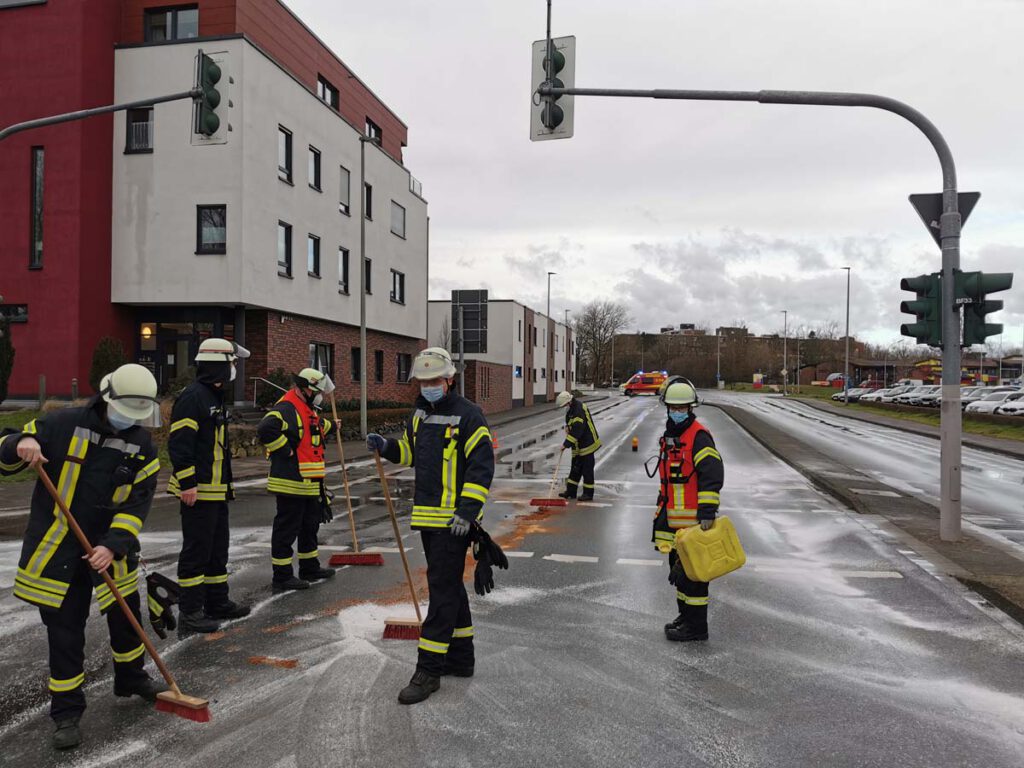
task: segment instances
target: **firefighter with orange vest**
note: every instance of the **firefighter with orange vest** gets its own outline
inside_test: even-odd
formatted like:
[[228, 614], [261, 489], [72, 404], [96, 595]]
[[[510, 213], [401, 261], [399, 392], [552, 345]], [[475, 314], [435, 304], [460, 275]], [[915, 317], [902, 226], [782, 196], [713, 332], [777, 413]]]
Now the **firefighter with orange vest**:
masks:
[[665, 431], [660, 440], [657, 471], [661, 481], [652, 539], [660, 552], [669, 554], [670, 582], [675, 588], [679, 614], [675, 620], [665, 625], [666, 638], [672, 641], [702, 641], [708, 639], [707, 615], [709, 598], [708, 583], [691, 581], [686, 575], [674, 546], [676, 531], [699, 524], [706, 531], [713, 526], [718, 513], [721, 489], [724, 482], [724, 466], [711, 434], [695, 417], [692, 409], [699, 404], [694, 385], [689, 380], [677, 376], [667, 380], [660, 393], [660, 402], [666, 406], [668, 418]]
[[[320, 566], [317, 537], [320, 524], [332, 520], [329, 495], [325, 486], [325, 440], [333, 426], [318, 410], [324, 396], [334, 391], [334, 384], [327, 374], [312, 368], [306, 368], [293, 376], [294, 386], [271, 409], [258, 426], [258, 437], [269, 453], [271, 464], [267, 490], [277, 496], [277, 512], [273, 522], [271, 555], [273, 570], [272, 588], [277, 592], [309, 589], [311, 581], [325, 580], [335, 576], [335, 569]], [[297, 541], [298, 578], [293, 568], [293, 544]]]

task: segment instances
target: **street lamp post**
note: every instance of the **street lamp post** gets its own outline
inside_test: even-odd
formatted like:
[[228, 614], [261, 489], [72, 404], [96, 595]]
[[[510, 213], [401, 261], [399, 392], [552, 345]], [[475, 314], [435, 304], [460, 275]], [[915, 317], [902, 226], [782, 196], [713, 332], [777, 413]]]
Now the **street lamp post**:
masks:
[[716, 329], [716, 354], [717, 358], [716, 369], [716, 388], [721, 386], [721, 342], [720, 329]]
[[850, 283], [851, 267], [848, 266], [840, 268], [847, 271], [846, 313], [845, 350], [844, 389], [844, 406], [849, 404], [848, 394], [849, 392], [849, 370], [850, 348]]
[[783, 393], [785, 397], [788, 393], [788, 369], [787, 365], [788, 361], [787, 356], [788, 326], [788, 310], [783, 310], [781, 311], [784, 316], [784, 340], [783, 363]]
[[379, 141], [376, 137], [360, 136], [360, 234], [360, 262], [359, 266], [360, 274], [360, 360], [359, 364], [360, 390], [360, 429], [363, 436], [368, 433], [367, 416], [367, 361], [366, 276], [365, 228], [366, 214], [365, 162], [365, 147], [368, 142], [379, 146]]
[[[640, 335], [641, 368], [640, 369], [642, 372], [644, 369], [644, 350], [645, 344], [646, 332], [641, 332]], [[614, 341], [614, 335], [613, 338]]]
[[547, 273], [547, 318], [551, 320], [550, 307], [551, 285], [551, 276], [558, 273], [549, 271]]

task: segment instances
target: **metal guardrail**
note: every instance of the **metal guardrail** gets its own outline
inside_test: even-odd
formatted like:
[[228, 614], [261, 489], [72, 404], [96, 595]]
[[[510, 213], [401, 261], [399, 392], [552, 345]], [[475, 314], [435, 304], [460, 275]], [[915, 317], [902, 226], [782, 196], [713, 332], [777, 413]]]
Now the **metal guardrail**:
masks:
[[253, 406], [254, 408], [258, 407], [257, 402], [257, 385], [261, 382], [269, 385], [282, 392], [287, 392], [288, 389], [280, 386], [273, 382], [261, 377], [252, 377], [252, 381], [254, 382], [254, 391]]

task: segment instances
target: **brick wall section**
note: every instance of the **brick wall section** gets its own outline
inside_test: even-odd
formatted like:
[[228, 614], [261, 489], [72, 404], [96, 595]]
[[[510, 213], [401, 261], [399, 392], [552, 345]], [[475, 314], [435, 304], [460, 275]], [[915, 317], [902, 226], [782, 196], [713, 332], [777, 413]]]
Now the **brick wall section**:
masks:
[[[246, 312], [246, 344], [252, 354], [246, 365], [246, 398], [251, 400], [253, 396], [252, 376], [265, 377], [269, 371], [281, 366], [293, 374], [309, 365], [309, 344], [314, 342], [334, 345], [334, 357], [331, 375], [337, 387], [337, 399], [356, 399], [360, 393], [359, 381], [353, 381], [351, 349], [359, 346], [359, 327], [293, 315], [283, 315], [274, 311], [250, 310]], [[368, 399], [413, 402], [416, 394], [416, 386], [397, 379], [397, 354], [402, 353], [413, 356], [427, 345], [424, 341], [367, 329], [368, 355], [367, 359]], [[384, 352], [383, 383], [378, 383], [375, 377], [375, 353], [378, 349]]]
[[467, 361], [465, 384], [466, 397], [479, 405], [485, 414], [499, 413], [512, 409], [512, 380], [513, 370], [512, 366], [476, 361]]

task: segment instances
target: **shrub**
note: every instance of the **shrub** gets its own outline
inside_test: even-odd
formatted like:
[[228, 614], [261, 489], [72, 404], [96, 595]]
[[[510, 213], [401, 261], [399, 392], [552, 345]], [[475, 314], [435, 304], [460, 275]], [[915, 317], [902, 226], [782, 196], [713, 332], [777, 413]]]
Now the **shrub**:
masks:
[[100, 339], [94, 351], [89, 377], [89, 383], [94, 393], [98, 393], [100, 389], [100, 383], [103, 377], [129, 361], [121, 341], [115, 338], [107, 336]]
[[175, 398], [188, 386], [195, 380], [196, 372], [195, 366], [188, 366], [184, 372], [169, 381], [166, 388], [166, 394], [170, 397]]

